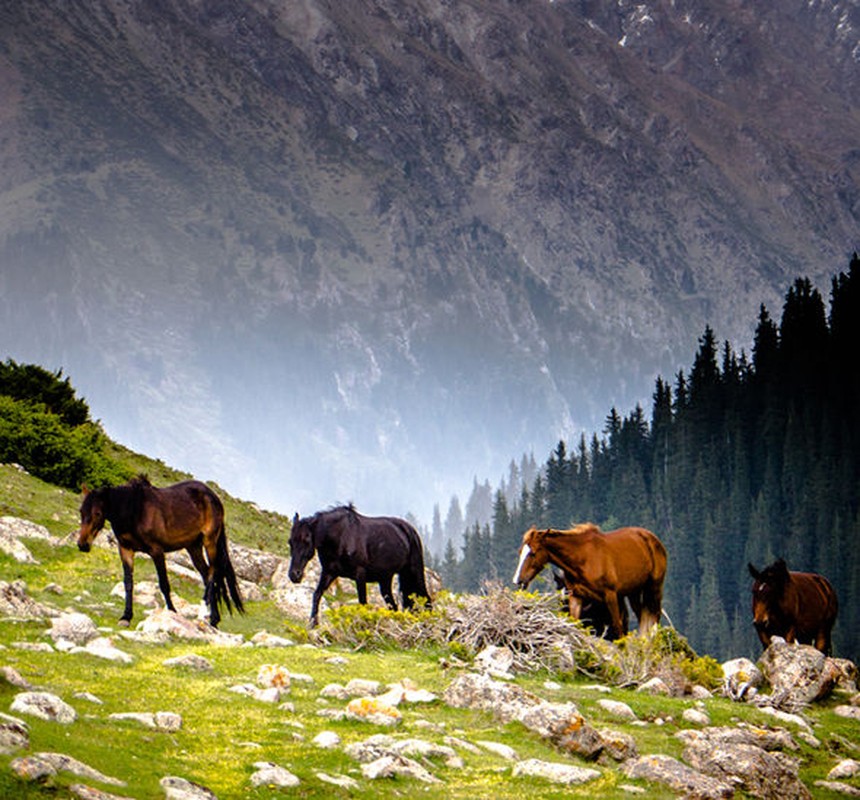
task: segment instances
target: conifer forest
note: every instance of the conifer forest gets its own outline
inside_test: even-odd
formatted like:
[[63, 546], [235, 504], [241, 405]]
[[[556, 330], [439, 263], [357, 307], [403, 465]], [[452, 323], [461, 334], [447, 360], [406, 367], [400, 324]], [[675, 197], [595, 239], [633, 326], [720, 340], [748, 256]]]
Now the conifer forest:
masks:
[[[531, 526], [563, 528], [590, 520], [606, 530], [625, 525], [648, 527], [662, 539], [670, 555], [663, 602], [668, 618], [699, 653], [725, 658], [743, 655], [755, 657], [762, 651], [752, 624], [750, 562], [759, 569], [783, 557], [791, 570], [819, 572], [828, 578], [838, 593], [840, 608], [834, 635], [834, 656], [860, 658], [860, 402], [860, 259], [855, 253], [846, 272], [833, 277], [828, 303], [806, 278], [797, 279], [787, 291], [779, 321], [761, 305], [751, 353], [737, 353], [728, 341], [720, 344], [710, 326], [705, 328], [689, 371], [656, 380], [649, 412], [638, 406], [625, 416], [611, 408], [602, 431], [569, 443], [560, 441], [543, 465], [530, 470], [523, 459], [516, 495], [510, 491], [513, 481], [494, 492], [476, 483], [467, 510], [482, 493], [490, 495], [489, 523], [470, 522], [457, 547], [450, 539], [438, 550], [434, 563], [448, 586], [461, 591], [477, 591], [486, 581], [510, 582], [523, 532]], [[544, 590], [554, 589], [548, 568]]]

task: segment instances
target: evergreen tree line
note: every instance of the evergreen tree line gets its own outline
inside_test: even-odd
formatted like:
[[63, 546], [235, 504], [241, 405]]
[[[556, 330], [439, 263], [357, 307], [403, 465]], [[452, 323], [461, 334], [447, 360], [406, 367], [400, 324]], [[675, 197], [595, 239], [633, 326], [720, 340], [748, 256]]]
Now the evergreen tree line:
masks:
[[433, 561], [448, 586], [457, 591], [477, 591], [488, 579], [510, 582], [523, 532], [533, 526], [566, 528], [577, 522], [594, 521], [606, 530], [626, 524], [650, 528], [664, 541], [670, 557], [663, 602], [667, 615], [698, 652], [721, 658], [756, 654], [761, 650], [752, 625], [749, 562], [760, 568], [782, 556], [792, 570], [820, 572], [832, 582], [839, 596], [840, 610], [834, 635], [834, 653], [856, 660], [860, 652], [860, 371], [860, 260], [855, 253], [848, 270], [832, 279], [829, 309], [808, 279], [797, 279], [787, 292], [779, 325], [761, 305], [750, 359], [725, 342], [719, 347], [712, 328], [706, 327], [689, 373], [680, 370], [672, 384], [658, 377], [649, 418], [639, 405], [624, 418], [613, 407], [601, 435], [582, 436], [572, 449], [561, 440], [530, 485], [523, 483], [518, 498], [501, 489], [494, 494], [491, 521], [470, 523], [459, 546], [450, 539]]

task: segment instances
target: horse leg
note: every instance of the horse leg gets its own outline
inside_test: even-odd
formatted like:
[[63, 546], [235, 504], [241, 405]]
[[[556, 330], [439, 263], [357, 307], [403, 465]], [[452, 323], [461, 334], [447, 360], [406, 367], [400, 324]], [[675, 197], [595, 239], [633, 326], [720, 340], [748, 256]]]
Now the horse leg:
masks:
[[582, 598], [578, 597], [568, 590], [568, 600], [569, 614], [571, 618], [576, 620], [580, 619], [582, 608]]
[[124, 612], [118, 623], [124, 627], [128, 627], [133, 615], [133, 581], [134, 559], [134, 551], [119, 545], [119, 552], [123, 567], [123, 578], [125, 593], [125, 607]]
[[210, 624], [215, 628], [220, 621], [220, 617], [218, 592], [215, 579], [215, 566], [217, 555], [217, 536], [204, 534], [202, 545], [205, 549], [208, 562], [205, 572], [201, 572], [204, 576], [205, 591], [203, 600], [208, 604], [210, 612]]
[[[202, 542], [198, 541], [187, 547], [186, 549], [195, 567], [201, 576], [204, 588], [203, 603], [208, 607], [210, 604], [210, 596], [212, 589], [212, 585], [210, 575], [210, 567], [203, 554]], [[203, 613], [201, 608], [201, 614]]]
[[616, 638], [621, 638], [626, 632], [623, 625], [619, 604], [619, 596], [614, 592], [606, 592], [604, 600], [610, 615], [613, 632]]
[[156, 551], [150, 554], [155, 566], [158, 578], [159, 587], [164, 598], [167, 609], [174, 612], [176, 611], [171, 599], [171, 592], [166, 567], [164, 553]]
[[[388, 607], [392, 610], [397, 610], [397, 605], [393, 595], [392, 586], [392, 575], [377, 582], [382, 596]], [[404, 597], [404, 608], [406, 601]]]
[[652, 583], [643, 588], [642, 593], [642, 607], [639, 616], [639, 626], [641, 631], [646, 633], [653, 627], [659, 624], [662, 608], [662, 581], [658, 583]]
[[318, 623], [318, 617], [319, 605], [323, 594], [335, 580], [335, 575], [324, 572], [322, 572], [317, 586], [313, 594], [312, 601], [312, 606], [310, 616], [309, 627], [314, 628]]

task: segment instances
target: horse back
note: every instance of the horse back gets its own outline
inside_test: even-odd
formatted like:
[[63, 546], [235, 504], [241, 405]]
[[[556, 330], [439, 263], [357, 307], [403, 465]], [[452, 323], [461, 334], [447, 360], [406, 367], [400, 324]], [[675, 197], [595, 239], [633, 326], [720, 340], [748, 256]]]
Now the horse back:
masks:
[[667, 554], [664, 546], [657, 536], [647, 529], [635, 527], [626, 527], [603, 534], [603, 538], [612, 558], [612, 563], [620, 578], [625, 578], [634, 582], [645, 580], [662, 584], [667, 566]]
[[831, 629], [838, 612], [838, 602], [836, 592], [827, 579], [817, 573], [791, 572], [788, 587], [783, 597], [784, 613], [791, 616], [802, 633], [811, 634], [822, 628]]
[[224, 528], [224, 511], [222, 502], [211, 488], [201, 481], [187, 480], [162, 488], [148, 487], [141, 503], [138, 533], [152, 538], [164, 549], [168, 551], [186, 547], [201, 535], [214, 535]]

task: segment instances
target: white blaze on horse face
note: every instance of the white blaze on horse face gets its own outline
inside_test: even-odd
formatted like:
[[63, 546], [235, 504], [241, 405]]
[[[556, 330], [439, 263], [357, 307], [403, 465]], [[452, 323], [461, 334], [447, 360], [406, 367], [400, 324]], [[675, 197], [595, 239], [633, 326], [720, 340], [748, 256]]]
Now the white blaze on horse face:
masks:
[[526, 560], [531, 553], [530, 545], [523, 544], [520, 551], [520, 555], [517, 567], [513, 577], [514, 584], [519, 584], [522, 570]]

